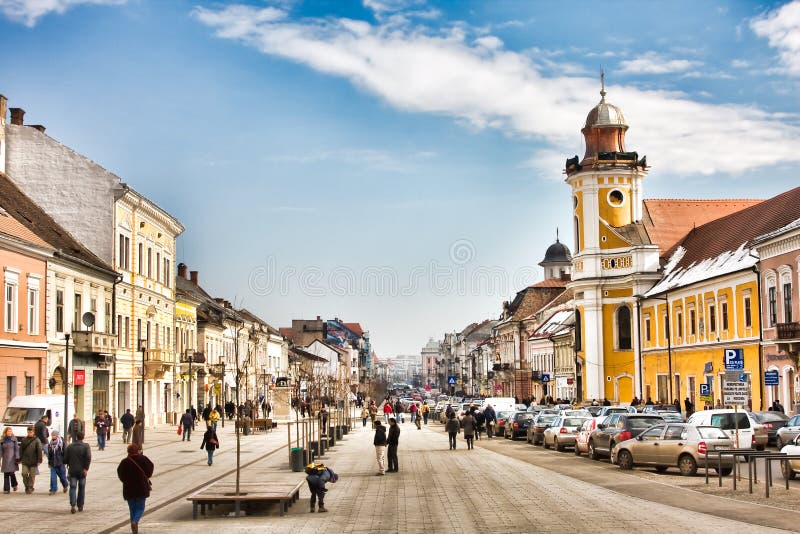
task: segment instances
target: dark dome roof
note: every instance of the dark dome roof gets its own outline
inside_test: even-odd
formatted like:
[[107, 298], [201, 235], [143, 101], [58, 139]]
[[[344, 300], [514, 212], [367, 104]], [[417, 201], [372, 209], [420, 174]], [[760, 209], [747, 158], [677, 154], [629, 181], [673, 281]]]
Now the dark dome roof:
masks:
[[549, 246], [547, 250], [543, 261], [539, 265], [554, 263], [567, 263], [572, 261], [571, 253], [569, 248], [557, 239], [556, 242]]

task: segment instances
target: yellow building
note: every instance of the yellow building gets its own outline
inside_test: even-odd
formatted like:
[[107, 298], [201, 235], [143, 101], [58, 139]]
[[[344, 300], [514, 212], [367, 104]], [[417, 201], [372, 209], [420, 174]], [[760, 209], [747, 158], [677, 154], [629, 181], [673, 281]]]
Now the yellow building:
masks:
[[136, 414], [143, 405], [147, 426], [174, 421], [174, 371], [177, 363], [174, 346], [175, 304], [174, 285], [175, 240], [185, 229], [176, 219], [127, 185], [122, 184], [122, 190], [115, 204], [116, 241], [114, 267], [122, 274], [122, 281], [117, 285], [115, 307], [118, 341], [117, 359], [115, 363], [116, 401], [116, 414], [123, 414], [127, 408]]
[[647, 159], [625, 148], [626, 123], [620, 108], [606, 102], [604, 86], [599, 104], [590, 111], [582, 130], [587, 148], [582, 159], [576, 156], [566, 161], [566, 183], [571, 187], [575, 239], [572, 280], [567, 287], [574, 291], [577, 365], [585, 398], [628, 403], [635, 397], [665, 402], [688, 398], [698, 406], [700, 384], [710, 384], [713, 401], [721, 398], [724, 350], [740, 348], [744, 356], [744, 377], [749, 383], [753, 410], [762, 407], [762, 361], [759, 350], [759, 289], [755, 268], [759, 260], [747, 244], [757, 237], [779, 228], [800, 217], [800, 188], [765, 201], [741, 200], [644, 200], [642, 186], [648, 172]]

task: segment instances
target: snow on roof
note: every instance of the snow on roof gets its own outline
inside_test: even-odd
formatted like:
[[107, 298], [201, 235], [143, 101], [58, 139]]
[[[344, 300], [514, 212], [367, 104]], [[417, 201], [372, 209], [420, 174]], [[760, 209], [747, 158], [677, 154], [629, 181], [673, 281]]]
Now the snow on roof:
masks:
[[562, 310], [556, 312], [539, 327], [533, 333], [530, 338], [537, 338], [546, 337], [559, 330], [560, 330], [561, 324], [569, 318], [573, 314], [573, 310]]
[[660, 282], [647, 292], [645, 296], [657, 295], [666, 291], [715, 277], [752, 268], [759, 260], [758, 256], [751, 255], [751, 249], [742, 244], [734, 251], [726, 251], [715, 257], [705, 259], [697, 263], [693, 263], [687, 267], [675, 269], [685, 252], [682, 247], [678, 247], [665, 268], [665, 275]]

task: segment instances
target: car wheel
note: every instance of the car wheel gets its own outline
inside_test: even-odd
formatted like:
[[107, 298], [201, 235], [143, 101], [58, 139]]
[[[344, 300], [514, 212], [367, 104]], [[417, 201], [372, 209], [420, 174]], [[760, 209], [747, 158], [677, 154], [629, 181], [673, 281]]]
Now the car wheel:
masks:
[[574, 449], [574, 453], [576, 456], [580, 456], [581, 454], [581, 452], [577, 444], [577, 442]]
[[795, 479], [796, 475], [795, 471], [792, 468], [788, 461], [781, 461], [781, 468], [783, 476], [786, 480], [791, 480]]
[[588, 445], [588, 456], [593, 460], [599, 460], [599, 456], [595, 448], [593, 441], [590, 441]]
[[622, 450], [617, 456], [617, 464], [621, 469], [625, 470], [629, 470], [633, 468], [633, 461], [632, 456], [630, 452], [626, 450]]
[[719, 468], [715, 470], [722, 476], [728, 476], [732, 473], [733, 469], [734, 468], [723, 468], [719, 469]]
[[554, 440], [554, 448], [559, 452], [563, 452], [564, 450], [564, 446], [558, 442], [557, 438], [555, 439]]
[[765, 445], [756, 445], [756, 450], [759, 451], [764, 451], [766, 447]]
[[685, 454], [678, 458], [678, 465], [681, 475], [686, 476], [692, 476], [696, 474], [697, 469], [697, 465], [694, 459], [691, 455]]
[[780, 436], [778, 436], [776, 440], [776, 446], [779, 451], [783, 448], [785, 444], [783, 442]]
[[668, 467], [666, 466], [656, 466], [655, 468], [656, 472], [661, 473], [663, 473], [667, 471]]

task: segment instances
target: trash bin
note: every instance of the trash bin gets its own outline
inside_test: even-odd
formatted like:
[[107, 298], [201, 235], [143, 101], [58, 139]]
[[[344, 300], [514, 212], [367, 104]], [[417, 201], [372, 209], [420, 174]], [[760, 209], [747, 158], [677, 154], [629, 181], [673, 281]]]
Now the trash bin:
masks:
[[335, 428], [335, 435], [337, 440], [341, 440], [343, 435], [343, 428], [341, 425], [337, 425]]
[[310, 449], [313, 456], [316, 457], [320, 456], [319, 451], [319, 443], [316, 441], [311, 441], [310, 444]]
[[348, 434], [349, 430], [349, 425], [343, 425], [342, 428], [343, 434], [346, 435]]
[[293, 472], [302, 472], [304, 469], [304, 452], [303, 448], [295, 447], [290, 448], [291, 468]]

